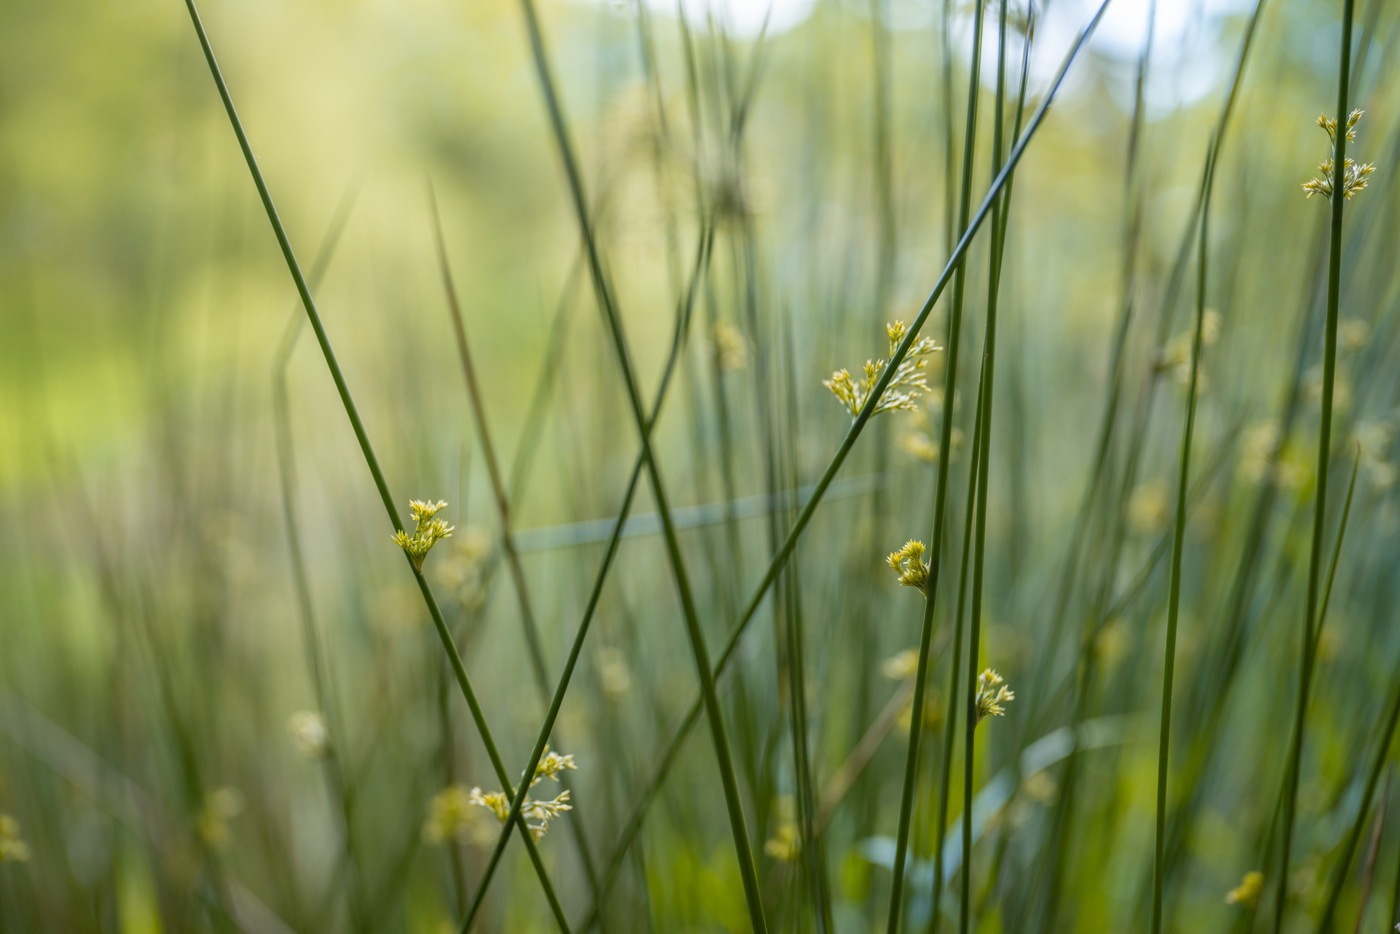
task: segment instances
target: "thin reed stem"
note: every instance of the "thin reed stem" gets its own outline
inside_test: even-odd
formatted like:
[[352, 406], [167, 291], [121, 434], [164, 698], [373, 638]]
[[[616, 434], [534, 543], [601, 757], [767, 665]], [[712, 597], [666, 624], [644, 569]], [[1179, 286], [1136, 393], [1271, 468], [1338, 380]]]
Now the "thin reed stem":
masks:
[[[938, 462], [935, 482], [933, 524], [925, 602], [923, 609], [910, 731], [907, 747], [886, 934], [898, 934], [903, 901], [903, 887], [915, 793], [917, 789], [926, 684], [944, 537], [947, 490], [952, 448], [953, 413], [957, 379], [966, 276], [966, 257], [955, 266], [944, 365], [945, 374]], [[958, 222], [959, 232], [965, 236], [969, 228], [980, 82], [980, 69], [985, 0], [975, 0]], [[994, 230], [998, 221], [997, 200], [991, 201]]]
[[[500, 525], [501, 543], [516, 595], [536, 685], [543, 700], [548, 704], [550, 695], [541, 639], [529, 596], [529, 590], [513, 535], [507, 486], [498, 462], [474, 365], [472, 359], [464, 322], [448, 258], [436, 196], [430, 181], [428, 192], [439, 264], [454, 334], [483, 457], [485, 461]], [[566, 818], [589, 886], [595, 896], [598, 890], [598, 877], [580, 813], [572, 809], [566, 812]], [[522, 774], [532, 776], [533, 766]], [[526, 790], [529, 782], [521, 782]]]
[[1151, 934], [1160, 934], [1162, 928], [1165, 862], [1168, 769], [1170, 748], [1172, 703], [1181, 583], [1181, 571], [1187, 512], [1191, 449], [1197, 403], [1200, 356], [1202, 347], [1207, 273], [1209, 213], [1217, 151], [1213, 140], [1207, 155], [1206, 187], [1202, 204], [1198, 252], [1196, 309], [1185, 417], [1178, 469], [1178, 488], [1171, 565], [1159, 738], [1153, 895], [1150, 925]]
[[[633, 468], [619, 513], [615, 521], [581, 621], [544, 721], [539, 732], [524, 774], [531, 775], [541, 759], [553, 730], [601, 598], [603, 587], [616, 555], [641, 477], [644, 457], [639, 453]], [[713, 233], [708, 227], [699, 244], [695, 270], [678, 315], [670, 353], [652, 407], [647, 430], [654, 426], [689, 330], [696, 293], [709, 259]], [[461, 927], [463, 934], [470, 929], [509, 839], [508, 829], [503, 827]], [[511, 812], [518, 817], [529, 786], [523, 783], [512, 802]], [[600, 900], [607, 888], [600, 888], [594, 898]]]
[[[976, 234], [991, 211], [995, 199], [1038, 130], [1055, 99], [1071, 64], [1075, 61], [1112, 0], [1104, 0], [1067, 52], [1043, 99], [997, 176], [991, 181], [987, 193], [952, 252], [932, 290], [910, 328], [871, 391], [865, 407], [859, 412], [815, 486], [778, 552], [773, 557], [737, 621], [733, 624], [713, 670], [717, 678], [732, 659], [738, 643], [815, 511], [871, 417], [878, 402], [948, 284]], [[702, 712], [702, 699], [694, 701], [659, 757], [657, 768], [634, 807], [604, 872], [605, 890], [614, 865], [619, 865], [636, 835], [647, 810], [675, 760], [681, 746]], [[596, 907], [588, 916], [596, 918]]]
[[578, 224], [587, 249], [594, 288], [612, 338], [632, 414], [640, 439], [649, 479], [663, 531], [709, 723], [750, 919], [755, 934], [766, 934], [767, 929], [757, 877], [721, 709], [718, 702], [711, 665], [659, 469], [651, 447], [649, 425], [632, 368], [618, 309], [602, 266], [581, 177], [546, 54], [541, 30], [532, 0], [520, 0], [527, 23], [532, 54], [546, 102], [555, 141], [564, 164]]
[[1282, 930], [1287, 894], [1287, 878], [1289, 870], [1308, 703], [1315, 660], [1314, 650], [1327, 497], [1336, 370], [1337, 338], [1341, 281], [1342, 239], [1346, 186], [1343, 182], [1346, 160], [1354, 0], [1343, 0], [1335, 139], [1333, 188], [1331, 201], [1328, 270], [1321, 406], [1315, 487], [1316, 495], [1308, 573], [1308, 582], [1302, 642], [1297, 706], [1293, 725], [1291, 754], [1287, 763], [1281, 831], [1281, 855], [1273, 922], [1274, 934]]
[[[976, 769], [975, 752], [976, 730], [980, 717], [977, 699], [986, 539], [986, 520], [995, 378], [995, 361], [1000, 277], [1005, 243], [1005, 212], [1000, 212], [993, 218], [988, 293], [988, 306], [983, 345], [983, 399], [977, 429], [981, 436], [981, 456], [977, 467], [979, 478], [976, 499], [976, 525], [973, 539], [966, 544], [974, 549], [965, 696], [964, 798], [962, 820], [962, 862], [959, 934], [968, 934], [972, 920], [972, 855], [973, 840], [972, 817]], [[994, 110], [992, 162], [994, 168], [1001, 162], [1005, 100], [1007, 2], [1001, 0], [998, 45], [998, 77]], [[1001, 200], [1009, 205], [1011, 186], [1009, 182]]]
[[[209, 67], [260, 197], [349, 419], [386, 511], [395, 530], [402, 530], [403, 524], [323, 326], [308, 284], [298, 262], [252, 150], [193, 0], [184, 0]], [[403, 556], [414, 576], [472, 715], [499, 781], [510, 794], [513, 788], [453, 640], [429, 585], [406, 552]], [[523, 821], [517, 820], [516, 825], [524, 841], [552, 911], [561, 929], [568, 934], [569, 927], [533, 839]]]

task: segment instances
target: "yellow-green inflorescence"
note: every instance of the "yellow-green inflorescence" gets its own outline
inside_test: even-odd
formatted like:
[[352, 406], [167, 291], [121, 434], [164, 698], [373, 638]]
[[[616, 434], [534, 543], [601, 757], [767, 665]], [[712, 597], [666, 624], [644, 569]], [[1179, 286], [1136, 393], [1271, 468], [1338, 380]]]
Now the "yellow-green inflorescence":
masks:
[[425, 557], [436, 543], [451, 536], [454, 528], [434, 516], [448, 505], [445, 501], [425, 502], [415, 500], [410, 503], [411, 517], [416, 521], [416, 528], [411, 537], [405, 530], [398, 530], [392, 538], [409, 556], [417, 570], [421, 571]]
[[900, 549], [888, 555], [887, 564], [897, 573], [899, 584], [916, 588], [922, 593], [926, 593], [930, 567], [922, 558], [926, 546], [918, 540], [910, 540]]
[[[1334, 191], [1335, 159], [1338, 127], [1336, 121], [1328, 118], [1325, 114], [1318, 117], [1317, 124], [1326, 131], [1332, 144], [1333, 156], [1319, 165], [1321, 178], [1314, 178], [1302, 185], [1308, 196], [1319, 195], [1330, 198]], [[1375, 168], [1372, 163], [1359, 164], [1350, 158], [1345, 158], [1341, 175], [1342, 195], [1348, 199], [1366, 187], [1368, 178]], [[1345, 132], [1347, 141], [1355, 141], [1355, 128], [1364, 111], [1354, 110], [1348, 117]]]
[[[551, 800], [536, 800], [527, 798], [522, 805], [522, 814], [526, 820], [531, 833], [538, 840], [547, 830], [550, 822], [564, 812], [572, 809], [569, 790], [565, 790]], [[546, 749], [546, 753], [537, 766], [529, 787], [537, 785], [541, 780], [548, 779], [557, 782], [562, 771], [577, 769], [572, 755], [560, 755]], [[470, 790], [468, 800], [470, 804], [487, 808], [495, 815], [498, 821], [504, 823], [510, 812], [510, 800], [502, 791], [484, 792], [478, 787]]]
[[1225, 899], [1226, 904], [1237, 904], [1253, 910], [1256, 905], [1263, 890], [1264, 876], [1260, 871], [1249, 871], [1244, 876], [1240, 884], [1226, 894]]
[[8, 814], [0, 813], [0, 864], [11, 862], [17, 863], [29, 861], [31, 854], [28, 846], [21, 836], [19, 822]]
[[976, 716], [979, 723], [988, 716], [1002, 716], [1006, 713], [1003, 704], [1015, 700], [1015, 695], [1004, 682], [1003, 678], [989, 667], [978, 676], [976, 696]]
[[[877, 402], [872, 415], [898, 409], [916, 410], [916, 400], [926, 392], [930, 392], [924, 371], [928, 355], [942, 349], [930, 338], [923, 338], [912, 345], [905, 359], [897, 368], [887, 388]], [[854, 419], [866, 405], [871, 392], [888, 365], [886, 359], [868, 360], [864, 366], [864, 378], [857, 383], [845, 368], [838, 370], [823, 383], [847, 409]], [[907, 332], [907, 327], [899, 320], [887, 325], [891, 358]]]

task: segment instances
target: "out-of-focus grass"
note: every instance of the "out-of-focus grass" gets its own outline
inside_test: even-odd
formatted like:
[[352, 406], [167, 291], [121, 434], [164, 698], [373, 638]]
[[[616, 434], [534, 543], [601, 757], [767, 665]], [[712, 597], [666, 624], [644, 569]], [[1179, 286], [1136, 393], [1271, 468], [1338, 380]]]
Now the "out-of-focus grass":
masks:
[[[293, 349], [286, 379], [295, 508], [325, 683], [315, 686], [284, 524], [270, 376], [293, 290], [179, 4], [70, 5], [12, 0], [0, 21], [0, 814], [0, 930], [436, 931], [456, 927], [482, 877], [500, 825], [480, 806], [427, 830], [436, 796], [453, 786], [499, 787], [309, 332]], [[962, 342], [950, 406], [947, 511], [901, 913], [903, 930], [954, 929], [1045, 931], [1145, 928], [1152, 912], [1157, 745], [1176, 482], [1196, 307], [1193, 220], [1202, 165], [1253, 5], [1157, 40], [1135, 105], [1136, 60], [1105, 43], [1084, 54], [1017, 170], [1001, 267], [985, 522], [967, 522], [991, 224], [969, 251]], [[604, 556], [595, 522], [618, 514], [638, 439], [516, 4], [211, 4], [201, 11], [293, 244], [308, 265], [346, 190], [359, 192], [316, 298], [395, 499], [446, 499], [456, 532], [424, 564], [511, 775], [526, 764]], [[1162, 874], [1165, 930], [1273, 928], [1280, 883], [1286, 930], [1394, 923], [1400, 851], [1389, 781], [1397, 663], [1397, 339], [1395, 11], [1376, 0], [1357, 2], [1351, 103], [1367, 111], [1347, 152], [1378, 169], [1347, 208], [1340, 260], [1331, 468], [1320, 550], [1325, 579], [1355, 457], [1358, 476], [1313, 670], [1288, 866], [1279, 862], [1309, 575], [1327, 291], [1327, 208], [1300, 190], [1328, 149], [1312, 117], [1335, 106], [1341, 2], [1264, 5], [1215, 167], [1195, 430], [1187, 482]], [[971, 10], [954, 3], [944, 61], [943, 3], [823, 1], [798, 26], [757, 39], [657, 7], [546, 3], [539, 12], [642, 400], [653, 399], [693, 271], [701, 270], [689, 332], [652, 439], [703, 635], [714, 657], [796, 516], [791, 490], [814, 484], [851, 424], [820, 379], [885, 351], [883, 321], [912, 319], [947, 260], [968, 96]], [[930, 539], [944, 395], [929, 392], [917, 411], [882, 414], [862, 435], [717, 685], [764, 916], [772, 930], [874, 931], [887, 922], [909, 733], [910, 660], [924, 605], [883, 564], [908, 538]], [[687, 740], [656, 787], [658, 758], [698, 694], [694, 664], [651, 491], [643, 480], [557, 720], [580, 837], [558, 820], [537, 845], [573, 930], [747, 930], [751, 922], [711, 742]], [[432, 176], [484, 408], [504, 477], [549, 690], [540, 693], [439, 277], [423, 175]], [[518, 838], [508, 844], [477, 923], [482, 930], [549, 930], [554, 924]], [[971, 788], [947, 688], [953, 665], [1004, 674], [1017, 698], [975, 730]], [[1038, 12], [1027, 106], [1033, 108], [1089, 7], [1061, 0]], [[952, 657], [963, 559], [984, 549], [979, 658]], [[996, 45], [986, 45], [970, 191], [975, 207], [990, 179]], [[288, 720], [303, 710], [324, 716], [333, 750], [293, 741]], [[974, 801], [969, 885], [959, 879], [964, 792]], [[939, 899], [932, 898], [940, 795], [950, 802]], [[1185, 73], [1218, 76], [1201, 97], [1182, 99]], [[946, 299], [924, 332], [946, 344]], [[1022, 38], [1013, 28], [1007, 61], [1016, 88]]]

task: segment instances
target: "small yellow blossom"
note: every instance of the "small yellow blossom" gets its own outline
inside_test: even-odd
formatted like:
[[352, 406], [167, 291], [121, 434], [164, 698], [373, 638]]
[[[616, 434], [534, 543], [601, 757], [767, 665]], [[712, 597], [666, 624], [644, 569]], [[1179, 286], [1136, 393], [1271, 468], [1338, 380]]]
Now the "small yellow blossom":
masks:
[[[1329, 134], [1334, 156], [1320, 164], [1319, 171], [1322, 177], [1312, 179], [1302, 185], [1309, 198], [1316, 194], [1330, 198], [1333, 193], [1336, 174], [1335, 162], [1337, 122], [1321, 114], [1316, 122]], [[1341, 176], [1342, 194], [1348, 200], [1357, 192], [1367, 187], [1369, 176], [1375, 171], [1374, 163], [1357, 164], [1350, 157], [1344, 160]], [[1346, 140], [1355, 140], [1355, 127], [1363, 111], [1355, 110], [1349, 115], [1346, 131]]]
[[453, 537], [454, 546], [434, 562], [434, 578], [454, 594], [468, 612], [477, 612], [484, 607], [487, 596], [487, 558], [491, 551], [491, 538], [479, 528], [468, 526]]
[[725, 321], [718, 321], [714, 329], [714, 339], [716, 356], [720, 370], [728, 372], [744, 370], [747, 366], [748, 356], [747, 344], [742, 334], [737, 328]]
[[403, 530], [396, 531], [392, 539], [408, 554], [417, 570], [421, 571], [425, 557], [436, 543], [451, 536], [455, 528], [433, 517], [447, 505], [446, 501], [424, 502], [415, 500], [410, 502], [410, 513], [416, 524], [415, 532], [411, 536]]
[[1225, 903], [1230, 904], [1238, 904], [1251, 909], [1255, 907], [1263, 890], [1264, 876], [1260, 871], [1249, 871], [1244, 876], [1240, 884], [1225, 895]]
[[764, 853], [772, 858], [781, 862], [794, 862], [800, 854], [800, 838], [797, 826], [791, 822], [782, 822], [777, 827], [773, 837], [766, 841], [764, 845]]
[[[526, 799], [522, 805], [521, 812], [535, 840], [541, 838], [547, 830], [550, 822], [565, 811], [571, 810], [569, 790], [564, 790], [552, 800], [540, 800]], [[478, 787], [466, 792], [466, 804], [488, 808], [503, 824], [510, 815], [511, 801], [505, 793], [500, 791], [484, 792]], [[530, 787], [545, 779], [559, 781], [560, 772], [577, 769], [572, 755], [560, 755], [546, 750], [535, 770]], [[455, 807], [460, 802], [455, 797], [450, 803]]]
[[918, 653], [917, 648], [908, 648], [885, 660], [882, 665], [882, 674], [890, 680], [903, 681], [914, 677], [917, 673]]
[[789, 795], [782, 795], [776, 801], [777, 822], [773, 836], [764, 843], [764, 851], [766, 855], [781, 862], [793, 862], [798, 858], [801, 848], [801, 841], [796, 819], [795, 800]]
[[294, 744], [300, 752], [308, 758], [315, 759], [325, 755], [328, 747], [328, 734], [323, 717], [318, 713], [310, 711], [297, 711], [288, 719], [287, 728]]
[[534, 777], [531, 782], [531, 788], [544, 779], [559, 781], [559, 774], [565, 770], [576, 770], [577, 766], [572, 755], [560, 755], [546, 748], [545, 754], [541, 759], [536, 768]]
[[939, 447], [924, 431], [914, 430], [901, 435], [898, 442], [901, 449], [919, 459], [931, 465], [937, 465], [939, 454]]
[[195, 830], [202, 840], [212, 848], [221, 848], [227, 843], [229, 835], [228, 821], [244, 811], [244, 800], [237, 788], [226, 786], [211, 790], [206, 794], [203, 807], [195, 820]]
[[1366, 320], [1353, 317], [1345, 319], [1339, 323], [1337, 337], [1340, 348], [1344, 351], [1353, 351], [1364, 347], [1370, 336], [1370, 326]]
[[437, 844], [452, 840], [461, 843], [484, 843], [494, 838], [494, 830], [474, 808], [470, 790], [462, 785], [453, 785], [436, 794], [429, 804], [429, 815], [423, 827], [423, 837], [430, 843]]
[[631, 671], [623, 651], [613, 647], [606, 647], [599, 650], [595, 658], [595, 663], [601, 689], [609, 697], [618, 698], [628, 693], [632, 685]]
[[926, 547], [921, 541], [910, 540], [901, 549], [888, 555], [887, 563], [898, 575], [898, 582], [904, 586], [916, 587], [920, 592], [926, 593], [927, 583], [930, 566], [921, 559]]
[[[872, 416], [898, 409], [915, 410], [917, 398], [931, 391], [923, 371], [927, 364], [926, 356], [942, 349], [930, 338], [923, 338], [912, 345], [904, 360], [896, 369], [884, 393], [876, 403]], [[838, 370], [823, 384], [842, 402], [854, 419], [863, 410], [873, 389], [888, 365], [885, 359], [867, 361], [863, 368], [864, 378], [857, 383], [845, 368]], [[902, 322], [896, 321], [887, 325], [891, 358], [908, 330]]]
[[1127, 504], [1127, 515], [1129, 527], [1136, 533], [1143, 534], [1151, 533], [1164, 526], [1169, 518], [1171, 502], [1170, 491], [1166, 482], [1159, 479], [1142, 483], [1134, 489]]
[[18, 821], [8, 814], [0, 813], [0, 864], [11, 862], [28, 862], [31, 857], [30, 849], [20, 835], [20, 827]]
[[504, 822], [510, 814], [510, 802], [504, 793], [499, 791], [487, 793], [483, 793], [479, 787], [473, 787], [469, 793], [469, 803], [475, 805], [489, 808], [499, 821]]
[[[943, 723], [946, 712], [941, 695], [935, 687], [927, 686], [925, 695], [923, 727], [926, 730], [934, 730]], [[907, 735], [911, 728], [913, 717], [913, 699], [911, 695], [899, 712], [896, 723], [901, 732]]]
[[976, 713], [978, 723], [989, 716], [1003, 716], [1006, 710], [1002, 705], [1015, 699], [1015, 695], [1004, 683], [1002, 677], [989, 667], [978, 676], [976, 696]]

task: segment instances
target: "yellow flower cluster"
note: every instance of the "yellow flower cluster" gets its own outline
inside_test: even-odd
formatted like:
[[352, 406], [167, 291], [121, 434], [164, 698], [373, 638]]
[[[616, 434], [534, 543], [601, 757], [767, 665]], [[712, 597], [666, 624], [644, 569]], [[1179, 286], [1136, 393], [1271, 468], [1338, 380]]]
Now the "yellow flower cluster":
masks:
[[433, 517], [448, 505], [445, 501], [434, 502], [423, 502], [415, 500], [410, 502], [410, 512], [417, 526], [412, 536], [403, 530], [398, 530], [392, 538], [410, 557], [416, 569], [421, 571], [425, 557], [436, 543], [451, 536], [455, 528]]
[[[927, 364], [927, 355], [942, 349], [929, 337], [913, 343], [905, 359], [898, 367], [884, 393], [876, 403], [872, 416], [897, 409], [916, 410], [916, 400], [924, 393], [931, 391], [923, 371]], [[846, 369], [837, 370], [824, 384], [855, 418], [865, 406], [873, 389], [888, 365], [885, 359], [866, 361], [863, 368], [864, 378], [857, 383]], [[907, 332], [907, 327], [900, 320], [887, 325], [891, 358]]]
[[[572, 808], [569, 790], [564, 790], [552, 800], [536, 800], [527, 798], [523, 803], [521, 812], [533, 836], [538, 839], [544, 835], [551, 821]], [[510, 815], [510, 799], [502, 791], [484, 792], [477, 786], [467, 794], [467, 804], [488, 808], [502, 824]], [[546, 753], [537, 766], [530, 787], [545, 779], [557, 782], [562, 771], [577, 769], [572, 755], [560, 755], [546, 749]], [[430, 817], [429, 830], [433, 823]]]
[[989, 667], [978, 676], [976, 696], [976, 715], [979, 723], [988, 716], [1003, 716], [1005, 712], [1004, 703], [1014, 700], [1016, 695], [1005, 684], [1002, 677]]
[[8, 814], [0, 813], [0, 864], [11, 862], [25, 862], [29, 861], [31, 854], [28, 846], [20, 835], [20, 827], [18, 822]]
[[244, 809], [244, 800], [237, 788], [227, 786], [210, 790], [205, 797], [203, 806], [195, 821], [195, 830], [202, 840], [210, 847], [216, 849], [222, 848], [228, 841], [230, 833], [228, 823], [230, 819], [241, 814]]
[[[1322, 177], [1312, 179], [1302, 185], [1309, 198], [1315, 195], [1332, 196], [1334, 189], [1334, 179], [1336, 175], [1335, 156], [1337, 137], [1337, 121], [1327, 118], [1325, 114], [1318, 117], [1317, 124], [1327, 132], [1332, 143], [1334, 156], [1320, 164], [1319, 169]], [[1345, 158], [1341, 175], [1342, 194], [1348, 200], [1357, 192], [1367, 187], [1367, 179], [1376, 167], [1372, 163], [1358, 164], [1350, 158]], [[1354, 109], [1348, 118], [1346, 129], [1346, 139], [1352, 142], [1355, 138], [1355, 127], [1364, 111]]]
[[926, 545], [919, 541], [910, 539], [901, 549], [888, 555], [887, 564], [898, 574], [898, 581], [901, 585], [913, 587], [926, 594], [930, 566], [922, 560]]

